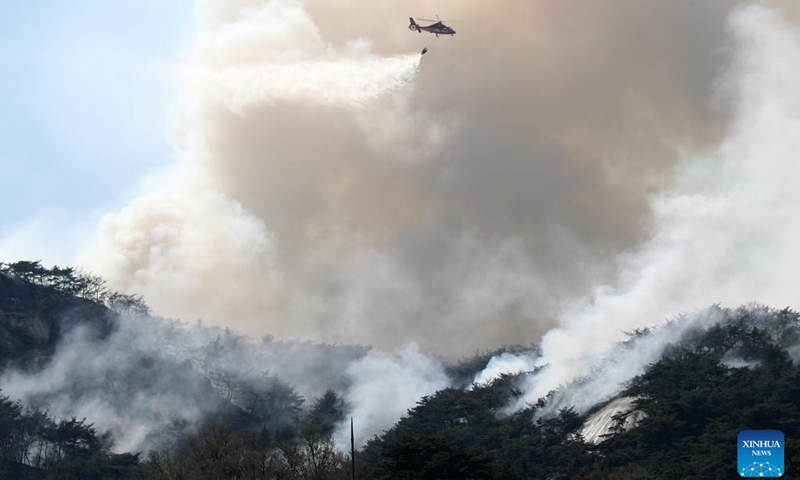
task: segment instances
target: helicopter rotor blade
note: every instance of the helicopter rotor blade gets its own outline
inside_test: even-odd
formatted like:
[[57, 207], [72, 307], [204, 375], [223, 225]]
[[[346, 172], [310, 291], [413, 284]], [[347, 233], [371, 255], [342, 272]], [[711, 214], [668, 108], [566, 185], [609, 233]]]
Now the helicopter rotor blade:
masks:
[[[419, 18], [415, 18], [415, 20], [422, 21], [435, 22], [440, 21], [442, 20], [436, 20]], [[467, 21], [460, 20], [462, 21], [457, 20], [455, 21], [449, 20], [442, 22], [451, 23], [463, 23]]]

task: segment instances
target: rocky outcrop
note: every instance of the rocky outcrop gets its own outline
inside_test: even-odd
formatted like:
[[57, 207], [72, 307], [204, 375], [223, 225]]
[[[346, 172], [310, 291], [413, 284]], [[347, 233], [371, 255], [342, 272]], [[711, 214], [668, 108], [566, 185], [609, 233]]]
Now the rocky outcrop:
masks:
[[0, 272], [0, 367], [13, 364], [21, 368], [36, 368], [42, 366], [52, 355], [58, 341], [70, 330], [80, 325], [86, 328], [100, 339], [110, 334], [116, 324], [118, 315], [101, 304], [59, 293], [49, 288], [29, 283]]
[[604, 440], [604, 435], [611, 433], [611, 430], [615, 423], [614, 417], [618, 415], [627, 413], [621, 427], [626, 431], [634, 427], [645, 416], [644, 412], [634, 410], [633, 397], [621, 397], [613, 400], [593, 414], [588, 417], [581, 430], [584, 439], [587, 443], [594, 444], [598, 444]]

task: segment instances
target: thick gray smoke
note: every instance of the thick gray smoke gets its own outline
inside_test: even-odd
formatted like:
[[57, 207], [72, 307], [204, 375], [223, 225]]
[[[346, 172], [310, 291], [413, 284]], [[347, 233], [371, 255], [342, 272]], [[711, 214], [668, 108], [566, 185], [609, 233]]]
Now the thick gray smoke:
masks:
[[[724, 21], [731, 2], [586, 2], [579, 8], [559, 2], [441, 1], [433, 12], [428, 2], [331, 2], [320, 0], [204, 0], [197, 6], [198, 34], [188, 65], [176, 69], [185, 86], [176, 107], [175, 139], [180, 158], [162, 190], [151, 191], [103, 221], [94, 247], [84, 255], [83, 266], [109, 279], [116, 289], [144, 294], [157, 312], [189, 319], [199, 317], [255, 334], [365, 343], [392, 349], [416, 341], [424, 351], [456, 356], [504, 344], [536, 341], [557, 322], [562, 303], [614, 278], [614, 258], [649, 235], [647, 193], [662, 186], [679, 159], [677, 150], [710, 148], [726, 126], [727, 113], [709, 104], [714, 79], [728, 59]], [[435, 15], [458, 20], [455, 37], [439, 38], [407, 30], [407, 17]], [[416, 53], [429, 46], [424, 60]]]
[[[717, 302], [734, 305], [752, 300], [797, 307], [798, 205], [798, 68], [793, 60], [800, 52], [790, 10], [737, 6], [728, 1], [686, 2], [537, 2], [441, 1], [437, 13], [464, 20], [454, 38], [435, 39], [405, 30], [408, 15], [433, 15], [429, 2], [371, 2], [312, 0], [205, 0], [198, 5], [199, 35], [189, 64], [178, 69], [187, 86], [177, 104], [176, 142], [180, 157], [164, 188], [146, 193], [122, 211], [106, 217], [82, 263], [121, 290], [144, 294], [157, 312], [189, 319], [199, 316], [255, 334], [366, 343], [390, 349], [416, 341], [424, 352], [463, 356], [480, 348], [542, 340], [540, 357], [498, 357], [477, 380], [486, 381], [504, 370], [544, 366], [525, 386], [525, 401], [535, 400], [560, 385], [599, 371], [606, 375], [557, 401], [586, 408], [611, 396], [681, 332], [666, 330], [642, 351], [612, 351], [622, 332]], [[393, 419], [376, 417], [367, 402], [386, 371], [416, 378], [419, 395], [447, 384], [432, 362], [404, 353], [368, 358], [346, 370], [355, 383], [347, 394], [356, 412], [369, 419], [364, 435], [387, 428]], [[399, 413], [414, 402], [395, 398]], [[411, 53], [429, 45], [424, 61]]]
[[[731, 69], [718, 84], [732, 99], [734, 117], [720, 145], [713, 153], [703, 156], [689, 155], [677, 172], [675, 185], [652, 198], [654, 235], [640, 247], [621, 257], [617, 283], [597, 288], [590, 301], [572, 305], [561, 313], [560, 326], [548, 332], [542, 340], [541, 353], [534, 364], [545, 368], [529, 378], [519, 407], [570, 381], [586, 376], [594, 379], [557, 397], [552, 407], [572, 404], [582, 411], [618, 393], [626, 379], [642, 372], [647, 364], [658, 359], [665, 346], [675, 341], [690, 323], [663, 329], [631, 349], [614, 348], [622, 332], [653, 324], [657, 319], [716, 303], [735, 305], [749, 301], [798, 308], [800, 298], [795, 287], [800, 279], [795, 266], [800, 259], [800, 217], [795, 206], [800, 199], [795, 185], [800, 176], [796, 153], [800, 147], [800, 96], [795, 86], [800, 79], [800, 69], [786, 60], [800, 53], [800, 35], [774, 11], [759, 5], [736, 11], [729, 19], [736, 55]], [[711, 323], [715, 318], [701, 317], [695, 321]]]

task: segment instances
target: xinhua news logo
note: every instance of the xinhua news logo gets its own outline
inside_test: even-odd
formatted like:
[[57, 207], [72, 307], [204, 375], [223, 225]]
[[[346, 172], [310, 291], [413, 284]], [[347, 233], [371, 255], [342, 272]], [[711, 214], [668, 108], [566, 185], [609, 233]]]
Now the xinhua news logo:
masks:
[[785, 473], [784, 464], [784, 434], [776, 430], [746, 430], [739, 433], [738, 438], [738, 472], [741, 477], [781, 477]]

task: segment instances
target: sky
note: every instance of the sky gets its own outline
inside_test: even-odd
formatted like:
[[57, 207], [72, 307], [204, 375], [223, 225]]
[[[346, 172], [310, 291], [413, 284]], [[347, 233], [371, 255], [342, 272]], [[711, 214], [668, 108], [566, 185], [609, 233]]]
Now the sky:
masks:
[[154, 169], [171, 162], [175, 154], [168, 138], [169, 108], [178, 86], [169, 76], [169, 66], [181, 62], [191, 39], [191, 2], [186, 0], [169, 1], [113, 2], [82, 0], [67, 3], [47, 0], [40, 2], [17, 2], [6, 7], [1, 22], [0, 52], [5, 68], [0, 80], [0, 194], [4, 207], [0, 212], [0, 232], [5, 260], [20, 258], [41, 258], [49, 263], [73, 261], [82, 229], [75, 225], [91, 225], [103, 211], [123, 201], [127, 192]]
[[[774, 123], [792, 125], [793, 111], [758, 110], [759, 103], [794, 105], [781, 79], [795, 77], [789, 66], [798, 17], [794, 2], [669, 1], [461, 1], [357, 2], [353, 0], [189, 0], [182, 2], [63, 5], [28, 7], [7, 16], [1, 51], [11, 59], [13, 75], [2, 77], [2, 201], [9, 206], [0, 215], [0, 258], [77, 264], [107, 279], [114, 290], [143, 295], [158, 314], [232, 327], [249, 335], [369, 344], [389, 349], [417, 343], [423, 352], [457, 357], [507, 344], [544, 341], [555, 352], [577, 338], [590, 345], [594, 333], [611, 342], [626, 328], [644, 326], [708, 304], [758, 301], [799, 306], [797, 296], [787, 289], [795, 275], [770, 259], [777, 252], [794, 259], [794, 216], [763, 223], [792, 199], [790, 147], [769, 136]], [[459, 32], [452, 38], [408, 31], [407, 17], [439, 14]], [[732, 145], [749, 149], [770, 144], [769, 159], [731, 153]], [[751, 138], [746, 135], [750, 113], [764, 113], [765, 121]], [[696, 266], [705, 268], [705, 283], [692, 281]]]

